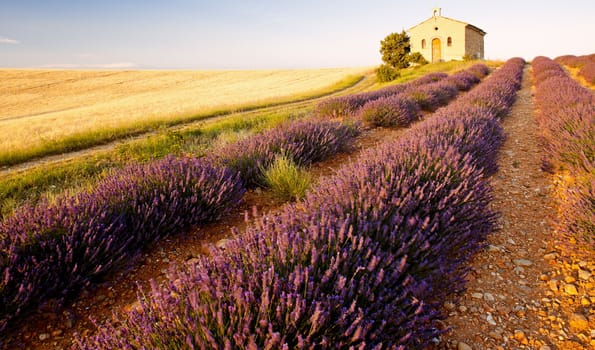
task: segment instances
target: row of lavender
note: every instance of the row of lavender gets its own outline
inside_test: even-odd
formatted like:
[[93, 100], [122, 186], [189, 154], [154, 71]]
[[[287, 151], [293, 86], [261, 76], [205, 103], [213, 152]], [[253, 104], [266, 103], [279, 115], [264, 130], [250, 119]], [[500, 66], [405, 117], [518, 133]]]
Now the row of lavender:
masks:
[[561, 220], [559, 229], [562, 233], [595, 251], [595, 94], [590, 90], [583, 87], [567, 75], [560, 65], [546, 57], [536, 57], [533, 61], [533, 70], [536, 88], [535, 100], [539, 110], [538, 120], [546, 148], [547, 157], [544, 161], [544, 169], [563, 175], [559, 183], [560, 197]]
[[324, 180], [300, 202], [287, 206], [278, 214], [265, 216], [222, 249], [212, 248], [211, 254], [186, 267], [172, 268], [164, 285], [153, 284], [151, 293], [139, 298], [140, 306], [114, 323], [102, 326], [96, 336], [78, 340], [81, 349], [307, 349], [316, 348], [391, 349], [422, 348], [442, 332], [434, 324], [441, 317], [440, 306], [447, 296], [463, 289], [466, 261], [480, 248], [485, 237], [493, 229], [496, 215], [489, 208], [491, 192], [486, 176], [495, 171], [497, 152], [504, 138], [498, 119], [507, 113], [519, 88], [524, 64], [523, 59], [511, 59], [489, 79], [459, 100], [456, 105], [439, 110], [436, 117], [416, 125], [400, 139], [386, 143], [362, 155], [357, 162], [344, 166], [334, 177]]
[[420, 110], [435, 111], [438, 107], [446, 105], [461, 91], [468, 91], [489, 73], [489, 68], [483, 64], [476, 64], [467, 69], [448, 76], [444, 73], [432, 73], [409, 83], [391, 86], [375, 91], [344, 96], [325, 100], [318, 105], [315, 111], [316, 115], [323, 118], [356, 117], [374, 126], [392, 127], [397, 126], [406, 126], [418, 117]]
[[363, 121], [369, 125], [375, 126], [392, 127], [406, 126], [419, 117], [420, 110], [434, 112], [438, 107], [447, 105], [451, 100], [455, 98], [460, 91], [468, 91], [489, 73], [489, 68], [482, 64], [476, 64], [468, 69], [456, 73], [443, 79], [423, 85], [415, 85], [407, 87], [402, 93], [395, 94], [368, 101], [360, 108], [352, 113], [352, 116]]
[[578, 75], [582, 77], [590, 84], [595, 84], [595, 54], [591, 54], [589, 55], [579, 56], [569, 55], [561, 56], [556, 58], [555, 61], [561, 64], [566, 65], [570, 67], [579, 69]]
[[310, 118], [310, 120], [288, 123], [264, 133], [247, 138], [231, 144], [206, 157], [209, 163], [227, 167], [240, 174], [243, 183], [247, 188], [264, 187], [263, 170], [269, 167], [278, 155], [285, 155], [298, 165], [305, 166], [311, 163], [320, 161], [340, 152], [347, 150], [353, 143], [354, 139], [360, 134], [361, 130], [359, 123], [341, 123], [326, 121], [316, 121]]
[[[246, 189], [263, 185], [262, 173], [278, 155], [285, 155], [300, 165], [307, 165], [348, 149], [360, 131], [359, 124], [342, 124], [337, 122], [309, 120], [290, 123], [230, 145], [202, 159], [170, 157], [144, 165], [133, 165], [116, 172], [89, 191], [73, 195], [62, 196], [55, 200], [42, 202], [35, 206], [24, 206], [0, 225], [0, 330], [4, 329], [14, 317], [50, 299], [62, 299], [73, 295], [83, 286], [90, 284], [115, 268], [132, 262], [143, 247], [150, 243], [179, 230], [218, 219], [238, 204]], [[413, 85], [436, 80], [435, 74], [430, 74], [417, 80]]]
[[232, 145], [222, 149], [206, 159], [168, 157], [143, 165], [135, 164], [115, 172], [88, 191], [44, 201], [35, 206], [25, 206], [16, 211], [14, 215], [0, 223], [0, 330], [4, 329], [12, 318], [52, 298], [60, 300], [76, 293], [81, 287], [91, 283], [117, 267], [131, 263], [144, 246], [165, 236], [193, 226], [218, 219], [237, 206], [248, 186], [258, 183], [263, 167], [268, 165], [276, 154], [283, 153], [301, 164], [316, 161], [350, 147], [359, 131], [358, 127], [327, 121], [298, 121], [253, 137], [236, 146]]

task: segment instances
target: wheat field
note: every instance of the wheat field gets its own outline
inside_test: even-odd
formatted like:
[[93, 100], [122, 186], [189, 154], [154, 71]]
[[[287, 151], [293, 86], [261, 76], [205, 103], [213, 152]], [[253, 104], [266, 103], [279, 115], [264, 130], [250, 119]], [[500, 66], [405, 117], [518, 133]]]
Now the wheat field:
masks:
[[33, 152], [44, 154], [43, 149], [54, 147], [65, 139], [74, 138], [96, 137], [110, 139], [109, 135], [124, 130], [134, 130], [161, 122], [174, 121], [219, 111], [297, 99], [332, 89], [332, 86], [352, 76], [364, 74], [367, 68], [359, 68], [289, 70], [229, 71], [88, 71], [66, 70], [0, 70], [0, 158], [13, 157]]

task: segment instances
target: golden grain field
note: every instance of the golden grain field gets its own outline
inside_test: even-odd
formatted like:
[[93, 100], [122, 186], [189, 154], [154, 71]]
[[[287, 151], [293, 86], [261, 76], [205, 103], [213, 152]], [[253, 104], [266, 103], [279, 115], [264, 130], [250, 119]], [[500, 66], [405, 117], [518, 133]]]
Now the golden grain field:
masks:
[[334, 68], [329, 69], [237, 71], [95, 71], [57, 70], [0, 70], [0, 154], [15, 154], [45, 147], [75, 135], [107, 134], [112, 130], [131, 129], [154, 122], [180, 119], [197, 114], [207, 114], [215, 111], [248, 106], [263, 103], [296, 99], [317, 91], [323, 90], [350, 76], [363, 74], [367, 68]]

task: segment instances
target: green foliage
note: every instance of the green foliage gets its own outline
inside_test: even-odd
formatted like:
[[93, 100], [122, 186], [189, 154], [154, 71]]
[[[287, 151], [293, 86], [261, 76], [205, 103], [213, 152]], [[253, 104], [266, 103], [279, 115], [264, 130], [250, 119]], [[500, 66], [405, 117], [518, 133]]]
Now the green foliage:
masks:
[[399, 71], [391, 66], [386, 64], [382, 64], [375, 70], [376, 76], [379, 82], [387, 82], [392, 81], [399, 77], [400, 75]]
[[414, 63], [418, 65], [425, 65], [429, 63], [423, 56], [421, 53], [417, 52], [414, 52], [410, 54], [409, 59], [411, 63]]
[[[410, 45], [410, 37], [403, 31], [400, 33], [391, 33], [381, 41], [381, 46], [380, 51], [382, 55], [382, 59], [385, 64], [379, 67], [376, 72], [380, 82], [393, 81], [398, 75], [394, 76], [393, 71], [409, 67], [410, 64], [425, 65], [429, 63], [419, 52], [411, 52]], [[392, 68], [393, 72], [389, 69]]]
[[298, 166], [286, 156], [279, 156], [268, 169], [264, 169], [264, 177], [266, 185], [272, 190], [274, 195], [281, 200], [285, 201], [296, 200], [302, 198], [310, 186], [312, 181], [309, 173]]
[[385, 37], [381, 42], [380, 52], [382, 55], [382, 59], [386, 64], [398, 69], [409, 67], [410, 40], [409, 37], [404, 30], [400, 33], [392, 33]]
[[185, 138], [181, 132], [177, 131], [164, 130], [158, 134], [150, 136], [140, 141], [123, 144], [118, 146], [116, 150], [120, 159], [126, 159], [135, 160], [143, 162], [148, 160], [161, 158], [169, 154], [180, 154]]
[[27, 201], [34, 203], [42, 196], [50, 197], [67, 189], [73, 189], [85, 186], [94, 181], [111, 167], [116, 166], [115, 164], [111, 164], [97, 157], [89, 158], [91, 159], [72, 162], [65, 165], [44, 165], [32, 170], [25, 172], [7, 176], [0, 177], [0, 219], [11, 214], [14, 209], [20, 206]]

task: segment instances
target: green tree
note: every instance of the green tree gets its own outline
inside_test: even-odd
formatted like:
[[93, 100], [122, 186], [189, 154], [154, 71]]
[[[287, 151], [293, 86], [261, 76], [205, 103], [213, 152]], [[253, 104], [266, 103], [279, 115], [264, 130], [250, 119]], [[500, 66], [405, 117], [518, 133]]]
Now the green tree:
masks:
[[397, 69], [405, 68], [409, 66], [410, 41], [409, 37], [404, 30], [400, 33], [392, 33], [385, 37], [381, 42], [380, 52], [382, 55], [383, 62]]

